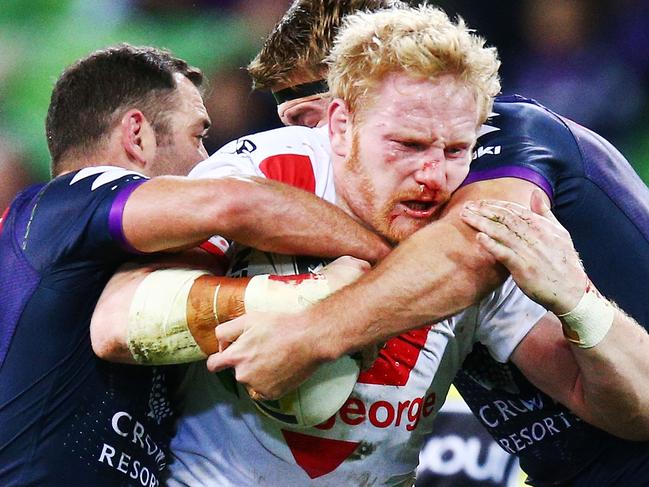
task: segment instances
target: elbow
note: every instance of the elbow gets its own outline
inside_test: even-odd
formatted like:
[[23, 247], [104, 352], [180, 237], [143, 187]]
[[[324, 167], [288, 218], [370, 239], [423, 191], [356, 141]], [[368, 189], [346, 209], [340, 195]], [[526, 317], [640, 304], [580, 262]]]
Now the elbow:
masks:
[[102, 322], [92, 322], [90, 329], [91, 346], [95, 355], [99, 358], [106, 361], [124, 363], [135, 363], [129, 350], [125, 340], [113, 327], [107, 326], [102, 326]]

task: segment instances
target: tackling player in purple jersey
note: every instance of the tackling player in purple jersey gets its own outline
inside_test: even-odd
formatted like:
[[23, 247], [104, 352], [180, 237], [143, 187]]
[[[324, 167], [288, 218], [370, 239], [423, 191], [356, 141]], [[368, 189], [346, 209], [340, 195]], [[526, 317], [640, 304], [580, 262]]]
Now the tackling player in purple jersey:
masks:
[[1, 240], [0, 279], [3, 301], [0, 316], [2, 327], [0, 414], [0, 475], [3, 485], [112, 485], [159, 485], [160, 473], [167, 463], [165, 430], [172, 416], [166, 397], [165, 376], [157, 369], [129, 369], [94, 359], [89, 346], [88, 320], [104, 284], [120, 263], [131, 255], [121, 232], [121, 215], [129, 194], [146, 180], [143, 176], [118, 168], [85, 169], [56, 178], [50, 183], [29, 188], [15, 200], [4, 222]]
[[[555, 114], [532, 100], [512, 96], [496, 98], [493, 115], [485, 126], [485, 134], [479, 139], [470, 173], [464, 184], [489, 179], [511, 177], [529, 180], [542, 189], [550, 199], [555, 216], [570, 233], [589, 277], [599, 290], [644, 326], [649, 325], [649, 305], [641, 285], [649, 274], [649, 190], [622, 155], [608, 142], [593, 132]], [[580, 420], [563, 406], [553, 401], [524, 379], [515, 366], [496, 364], [479, 346], [467, 359], [454, 384], [476, 415], [504, 449], [519, 456], [523, 468], [535, 485], [555, 485], [561, 482], [582, 486], [603, 485], [649, 485], [649, 444], [625, 441], [605, 433]]]
[[[160, 369], [111, 364], [96, 358], [91, 347], [90, 320], [101, 291], [119, 265], [144, 253], [190, 248], [216, 234], [280, 252], [300, 252], [330, 256], [348, 253], [373, 261], [388, 249], [381, 239], [366, 231], [336, 208], [303, 191], [251, 179], [232, 179], [193, 181], [177, 176], [145, 177], [184, 173], [207, 155], [202, 140], [210, 122], [199, 91], [201, 72], [163, 50], [122, 45], [96, 52], [69, 67], [57, 81], [48, 113], [47, 128], [54, 180], [29, 188], [17, 197], [2, 217], [0, 245], [0, 484], [4, 486], [159, 486], [166, 462], [167, 430], [172, 414], [166, 399], [165, 377]], [[282, 217], [292, 221], [291, 230], [276, 224]], [[332, 234], [325, 242], [319, 237], [324, 225]], [[316, 223], [311, 216], [316, 212], [320, 217]]]

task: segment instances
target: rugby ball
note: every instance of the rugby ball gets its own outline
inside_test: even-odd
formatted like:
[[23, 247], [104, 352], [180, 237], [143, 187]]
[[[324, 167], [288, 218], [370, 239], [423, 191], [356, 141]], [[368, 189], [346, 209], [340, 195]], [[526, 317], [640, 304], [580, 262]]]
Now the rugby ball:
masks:
[[[311, 427], [326, 421], [339, 410], [351, 394], [360, 372], [360, 366], [357, 360], [349, 356], [344, 356], [337, 360], [324, 364], [317, 368], [314, 374], [295, 390], [276, 400], [252, 400], [258, 411], [267, 417], [285, 426], [298, 427]], [[230, 276], [243, 277], [261, 274], [291, 275], [317, 272], [329, 262], [325, 259], [302, 256], [289, 256], [258, 251], [250, 248], [233, 248], [232, 264], [228, 273]], [[245, 390], [241, 385], [239, 390]]]
[[259, 411], [270, 418], [287, 426], [298, 427], [310, 427], [325, 422], [341, 408], [350, 395], [358, 378], [360, 368], [356, 360], [348, 356], [344, 356], [336, 361], [321, 365], [311, 377], [295, 390], [275, 401], [259, 400], [253, 402]]

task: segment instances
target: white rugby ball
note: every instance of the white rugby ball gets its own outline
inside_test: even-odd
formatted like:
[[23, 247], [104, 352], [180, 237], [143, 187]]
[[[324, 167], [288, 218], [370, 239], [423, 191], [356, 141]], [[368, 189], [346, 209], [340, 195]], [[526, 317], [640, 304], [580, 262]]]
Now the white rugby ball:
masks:
[[[266, 416], [287, 426], [298, 427], [310, 427], [324, 422], [336, 413], [349, 397], [356, 383], [360, 370], [357, 360], [349, 356], [345, 356], [335, 361], [321, 365], [298, 389], [287, 394], [278, 400], [269, 400], [253, 401], [257, 409]], [[324, 259], [304, 256], [289, 256], [258, 251], [250, 248], [237, 248], [232, 259], [232, 266], [228, 274], [232, 276], [252, 276], [260, 274], [294, 275], [318, 271], [330, 261]], [[241, 385], [239, 390], [245, 390]]]
[[253, 401], [258, 410], [270, 418], [288, 426], [299, 427], [309, 427], [317, 425], [327, 420], [339, 410], [351, 394], [358, 377], [360, 369], [356, 360], [347, 355], [335, 361], [321, 365], [312, 376], [305, 381], [298, 389], [289, 393], [277, 400], [271, 401], [265, 400]]

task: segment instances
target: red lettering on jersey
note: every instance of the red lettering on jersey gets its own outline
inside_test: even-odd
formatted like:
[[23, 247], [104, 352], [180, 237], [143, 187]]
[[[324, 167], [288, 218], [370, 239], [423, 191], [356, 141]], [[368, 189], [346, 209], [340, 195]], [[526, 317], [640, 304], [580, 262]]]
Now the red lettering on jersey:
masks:
[[261, 162], [260, 169], [268, 178], [288, 184], [308, 191], [314, 193], [316, 184], [315, 177], [311, 161], [308, 156], [296, 154], [281, 154], [268, 157]]
[[7, 207], [0, 218], [0, 233], [2, 232], [3, 224], [7, 216], [9, 211], [9, 207]]
[[347, 424], [354, 426], [362, 423], [365, 419], [366, 411], [365, 404], [359, 398], [350, 397], [344, 404], [339, 411], [341, 419]]
[[391, 339], [387, 341], [385, 346], [380, 350], [378, 358], [374, 363], [371, 368], [363, 372], [359, 375], [358, 382], [366, 384], [389, 385], [402, 386], [407, 383], [411, 370], [414, 368], [420, 353], [426, 341], [431, 325], [425, 327], [407, 332]]
[[352, 396], [346, 401], [337, 413], [327, 420], [314, 427], [321, 430], [328, 430], [334, 427], [338, 417], [346, 424], [350, 426], [357, 426], [368, 420], [371, 425], [378, 428], [398, 427], [403, 426], [409, 431], [416, 429], [422, 416], [427, 417], [433, 413], [436, 400], [436, 392], [431, 392], [426, 396], [416, 397], [411, 400], [406, 400], [393, 403], [386, 400], [380, 400], [373, 402], [368, 406], [359, 398]]
[[307, 474], [311, 479], [316, 478], [329, 473], [336, 469], [343, 461], [353, 454], [360, 443], [316, 437], [295, 432], [282, 430], [284, 438], [291, 451], [296, 462]]
[[374, 403], [370, 406], [369, 413], [369, 417], [370, 423], [379, 428], [385, 428], [392, 423], [395, 418], [395, 411], [393, 406], [389, 402], [380, 400]]

